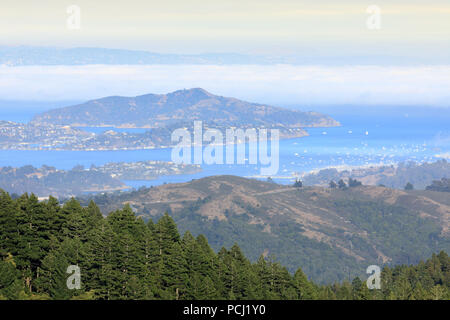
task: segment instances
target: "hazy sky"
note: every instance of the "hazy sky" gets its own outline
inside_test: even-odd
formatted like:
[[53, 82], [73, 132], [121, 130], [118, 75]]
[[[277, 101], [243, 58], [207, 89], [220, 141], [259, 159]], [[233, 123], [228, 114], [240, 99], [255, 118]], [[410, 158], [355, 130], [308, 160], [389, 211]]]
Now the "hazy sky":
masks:
[[[1, 0], [0, 19], [0, 45], [44, 45], [69, 47], [84, 46], [136, 49], [141, 49], [159, 52], [195, 53], [210, 52], [231, 52], [277, 54], [295, 54], [304, 51], [330, 55], [334, 52], [348, 54], [374, 54], [440, 56], [450, 56], [450, 0], [370, 0], [312, 0], [308, 1], [294, 0], [137, 0], [47, 0], [31, 1], [19, 0], [11, 1]], [[66, 11], [70, 5], [77, 5], [81, 10], [81, 30], [69, 30], [66, 25], [69, 15]], [[381, 29], [369, 30], [366, 23], [370, 15], [366, 10], [371, 4], [381, 8]]]
[[[337, 60], [343, 56], [347, 62], [328, 67], [320, 66], [110, 66], [0, 67], [0, 99], [63, 100], [82, 100], [111, 95], [135, 95], [149, 93], [164, 93], [182, 88], [201, 87], [214, 93], [265, 103], [306, 105], [343, 104], [435, 105], [448, 107], [450, 103], [450, 0], [340, 0], [270, 0], [126, 0], [66, 0], [12, 1], [0, 0], [0, 45], [27, 45], [77, 47], [82, 46], [147, 50], [162, 53], [234, 52], [251, 54], [324, 56]], [[80, 8], [80, 29], [70, 30], [67, 26], [68, 18], [73, 17], [66, 9], [74, 5]], [[363, 67], [351, 64], [352, 57], [382, 56], [373, 60], [376, 65]], [[381, 62], [394, 56], [399, 61], [422, 61], [405, 67], [392, 65], [387, 67]], [[367, 28], [374, 25], [374, 11], [367, 12], [368, 7], [381, 10], [379, 29]]]

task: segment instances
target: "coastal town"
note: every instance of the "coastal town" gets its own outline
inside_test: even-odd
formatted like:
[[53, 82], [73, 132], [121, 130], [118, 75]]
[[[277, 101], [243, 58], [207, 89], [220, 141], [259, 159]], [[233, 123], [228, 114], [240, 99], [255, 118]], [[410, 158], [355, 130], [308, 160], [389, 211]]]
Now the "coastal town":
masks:
[[29, 165], [20, 167], [0, 167], [0, 189], [12, 194], [33, 193], [43, 199], [51, 195], [58, 198], [77, 196], [88, 193], [107, 192], [131, 189], [127, 186], [125, 181], [132, 180], [153, 180], [163, 176], [186, 174], [193, 174], [201, 171], [200, 165], [190, 165], [176, 164], [172, 162], [158, 161], [141, 161], [139, 162], [126, 162], [110, 163], [100, 166], [93, 165], [89, 168], [80, 165], [76, 166], [70, 170], [63, 170], [50, 166], [44, 165], [38, 168]]
[[65, 125], [56, 125], [50, 124], [40, 125], [32, 123], [25, 124], [7, 121], [0, 121], [0, 149], [7, 150], [69, 150], [78, 151], [127, 150], [148, 149], [169, 147], [170, 143], [170, 130], [163, 128], [157, 128], [141, 133], [118, 132], [114, 130], [110, 130], [97, 134]]

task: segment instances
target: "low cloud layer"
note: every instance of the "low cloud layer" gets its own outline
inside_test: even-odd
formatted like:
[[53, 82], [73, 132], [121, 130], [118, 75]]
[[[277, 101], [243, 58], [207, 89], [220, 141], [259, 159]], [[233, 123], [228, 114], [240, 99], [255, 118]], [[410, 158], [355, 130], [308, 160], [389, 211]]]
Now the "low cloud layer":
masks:
[[88, 66], [56, 66], [0, 67], [0, 96], [2, 100], [36, 100], [40, 101], [61, 100], [84, 100], [113, 95], [132, 96], [149, 93], [165, 93], [184, 88], [201, 87], [215, 94], [231, 96], [250, 101], [280, 105], [284, 104], [304, 106], [346, 104], [373, 105], [426, 105], [444, 107], [450, 107], [450, 65], [441, 66], [403, 67], [357, 66], [338, 67], [277, 65], [271, 66], [256, 66], [242, 65], [232, 66], [184, 65], [120, 66], [92, 65]]

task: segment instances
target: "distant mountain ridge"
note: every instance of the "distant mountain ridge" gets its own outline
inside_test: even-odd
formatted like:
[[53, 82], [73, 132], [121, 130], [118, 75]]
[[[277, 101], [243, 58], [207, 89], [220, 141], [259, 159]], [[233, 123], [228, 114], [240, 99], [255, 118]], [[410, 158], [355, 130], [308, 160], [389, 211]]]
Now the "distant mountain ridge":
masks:
[[365, 54], [347, 56], [348, 54], [315, 50], [311, 48], [291, 54], [283, 55], [278, 54], [272, 55], [248, 54], [227, 52], [217, 53], [183, 54], [160, 53], [141, 50], [132, 50], [94, 47], [75, 47], [71, 48], [36, 46], [0, 46], [0, 65], [15, 66], [25, 66], [38, 65], [42, 66], [63, 65], [91, 65], [95, 64], [110, 65], [175, 65], [179, 64], [202, 65], [270, 65], [280, 64], [301, 65], [346, 65], [350, 64], [369, 65], [386, 65], [439, 64], [448, 64], [447, 56], [434, 56], [433, 59], [418, 56], [413, 53], [407, 57], [403, 55]]
[[38, 115], [33, 118], [32, 123], [40, 125], [51, 124], [55, 125], [86, 126], [139, 127], [155, 128], [168, 126], [177, 123], [183, 124], [191, 123], [195, 120], [201, 120], [214, 127], [234, 126], [241, 127], [264, 127], [273, 128], [278, 127], [287, 131], [304, 127], [313, 127], [317, 126], [326, 127], [340, 125], [337, 121], [328, 116], [313, 112], [303, 112], [276, 107], [258, 103], [252, 103], [233, 98], [214, 95], [201, 88], [179, 90], [166, 94], [148, 94], [135, 97], [125, 97], [115, 96], [92, 100], [82, 104], [51, 110]]
[[266, 64], [281, 63], [283, 59], [235, 53], [216, 53], [194, 54], [178, 54], [158, 53], [140, 50], [111, 49], [107, 48], [83, 47], [66, 48], [52, 47], [16, 46], [0, 46], [0, 64], [12, 66], [41, 65], [88, 65], [95, 64], [118, 65], [149, 65], [160, 64], [164, 65], [189, 64], [198, 65], [213, 64], [217, 65], [230, 64]]

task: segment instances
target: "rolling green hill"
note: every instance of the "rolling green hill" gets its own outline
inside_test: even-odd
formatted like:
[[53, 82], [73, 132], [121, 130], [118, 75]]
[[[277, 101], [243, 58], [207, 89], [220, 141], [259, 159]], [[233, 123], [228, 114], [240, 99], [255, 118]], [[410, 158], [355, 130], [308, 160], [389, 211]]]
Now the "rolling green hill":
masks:
[[174, 219], [181, 233], [190, 230], [194, 235], [205, 234], [214, 250], [237, 243], [248, 257], [254, 261], [261, 255], [273, 255], [292, 272], [300, 266], [314, 281], [325, 282], [347, 279], [363, 274], [368, 265], [403, 264], [416, 263], [440, 250], [450, 251], [450, 206], [448, 202], [448, 193], [428, 191], [405, 191], [373, 186], [360, 186], [343, 190], [318, 187], [308, 187], [300, 188], [233, 176], [214, 176], [179, 184], [169, 184], [127, 193], [111, 195], [100, 195], [93, 198], [104, 214], [120, 208], [125, 204], [130, 204], [135, 214], [145, 219], [161, 217], [167, 211]]

